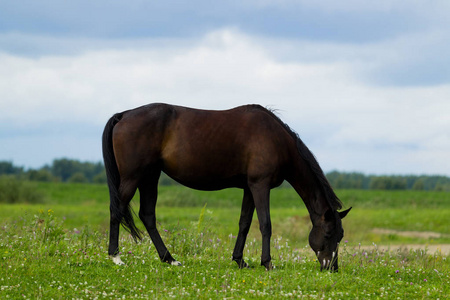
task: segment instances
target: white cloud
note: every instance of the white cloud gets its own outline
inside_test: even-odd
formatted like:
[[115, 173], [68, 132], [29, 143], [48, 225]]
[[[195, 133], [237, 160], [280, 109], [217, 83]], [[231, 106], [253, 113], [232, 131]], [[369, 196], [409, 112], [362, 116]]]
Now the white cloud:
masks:
[[[225, 29], [212, 32], [200, 39], [188, 42], [168, 41], [161, 44], [154, 42], [134, 50], [123, 47], [93, 50], [71, 55], [49, 55], [33, 58], [0, 53], [0, 110], [6, 114], [0, 124], [12, 133], [17, 127], [25, 128], [48, 122], [65, 123], [90, 123], [100, 128], [113, 113], [152, 102], [165, 102], [202, 108], [223, 109], [246, 103], [258, 103], [279, 109], [281, 118], [300, 134], [315, 153], [326, 170], [335, 169], [371, 172], [419, 173], [423, 172], [449, 174], [450, 166], [444, 156], [450, 151], [450, 122], [448, 117], [450, 85], [419, 87], [386, 87], [367, 84], [367, 80], [361, 79], [365, 66], [371, 66], [374, 48], [381, 56], [390, 54], [382, 51], [386, 44], [376, 45], [370, 50], [363, 45], [339, 45], [308, 42], [300, 43], [283, 43], [283, 47], [306, 57], [319, 54], [321, 59], [280, 59], [281, 52], [274, 51], [279, 40], [264, 40], [250, 37], [234, 29]], [[80, 143], [81, 151], [86, 158], [86, 143]], [[98, 144], [92, 146], [92, 151], [98, 151]], [[376, 56], [377, 64], [384, 60]], [[0, 153], [8, 159], [9, 155]]]

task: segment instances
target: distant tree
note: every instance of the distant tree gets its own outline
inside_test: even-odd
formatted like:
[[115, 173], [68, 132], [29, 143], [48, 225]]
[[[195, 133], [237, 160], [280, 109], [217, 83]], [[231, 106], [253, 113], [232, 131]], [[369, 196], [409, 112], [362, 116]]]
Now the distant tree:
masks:
[[84, 174], [80, 172], [77, 172], [73, 174], [67, 181], [73, 183], [84, 183], [88, 182], [88, 180]]
[[444, 191], [444, 186], [440, 184], [437, 184], [434, 189], [436, 191]]
[[398, 176], [374, 176], [371, 178], [370, 185], [370, 189], [381, 190], [402, 190], [406, 189], [407, 186], [406, 179]]
[[373, 178], [372, 176], [370, 183], [369, 188], [375, 190], [383, 190], [387, 189], [387, 179], [386, 177], [374, 176]]
[[38, 170], [30, 170], [27, 172], [27, 176], [28, 180], [34, 181], [38, 181], [47, 182], [57, 181], [57, 178], [56, 178], [47, 170], [43, 168], [42, 168]]
[[12, 162], [8, 161], [0, 161], [0, 175], [17, 175], [23, 172], [23, 168], [21, 167], [16, 167]]
[[77, 163], [76, 161], [63, 158], [64, 159], [55, 159], [52, 164], [50, 168], [52, 174], [57, 177], [60, 177], [62, 181], [67, 181], [74, 173], [79, 172], [79, 168], [77, 168]]
[[88, 182], [93, 182], [95, 176], [104, 171], [104, 167], [102, 163], [82, 162], [76, 160], [72, 160], [64, 158], [62, 159], [55, 159], [49, 169], [54, 176], [61, 178], [62, 181], [68, 181], [74, 174], [78, 173], [82, 173]]
[[433, 190], [449, 191], [450, 189], [450, 178], [442, 176], [432, 176], [434, 177], [430, 177], [430, 185], [430, 189]]
[[342, 173], [335, 171], [334, 171], [327, 174], [327, 177], [330, 183], [334, 188], [339, 189], [360, 189], [364, 188], [364, 184], [366, 180], [366, 176], [364, 174], [358, 173]]
[[95, 177], [101, 173], [105, 174], [105, 183], [106, 181], [106, 177], [105, 170], [103, 164], [99, 162], [98, 163], [86, 162], [82, 162], [84, 163], [80, 163], [80, 171], [83, 172], [86, 177], [90, 182], [94, 182], [94, 177]]
[[407, 188], [407, 183], [406, 179], [400, 176], [396, 176], [391, 178], [392, 180], [392, 184], [390, 189], [393, 190], [406, 190]]
[[424, 179], [422, 178], [418, 178], [414, 183], [412, 187], [413, 190], [424, 190], [425, 185], [424, 184]]
[[443, 191], [450, 192], [450, 183], [440, 183], [436, 184], [436, 185], [434, 189], [436, 191]]
[[93, 183], [100, 184], [106, 184], [107, 181], [106, 174], [103, 170], [103, 172], [101, 172], [95, 176], [93, 178]]

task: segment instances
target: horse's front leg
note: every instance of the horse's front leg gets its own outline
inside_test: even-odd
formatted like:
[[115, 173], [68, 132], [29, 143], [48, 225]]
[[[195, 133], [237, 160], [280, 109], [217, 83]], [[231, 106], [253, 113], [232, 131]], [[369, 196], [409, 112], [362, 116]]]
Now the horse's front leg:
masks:
[[270, 188], [266, 185], [259, 184], [261, 185], [254, 185], [250, 187], [253, 196], [258, 218], [260, 225], [260, 229], [262, 237], [262, 246], [261, 265], [265, 266], [268, 271], [274, 268], [271, 262], [270, 247], [270, 241], [272, 233], [272, 228], [271, 224], [269, 199], [270, 195]]
[[239, 268], [247, 268], [248, 264], [244, 261], [243, 256], [243, 251], [248, 233], [252, 222], [252, 218], [255, 210], [255, 206], [252, 195], [249, 189], [245, 187], [244, 193], [239, 224], [239, 230], [235, 246], [233, 253], [233, 260], [238, 264]]

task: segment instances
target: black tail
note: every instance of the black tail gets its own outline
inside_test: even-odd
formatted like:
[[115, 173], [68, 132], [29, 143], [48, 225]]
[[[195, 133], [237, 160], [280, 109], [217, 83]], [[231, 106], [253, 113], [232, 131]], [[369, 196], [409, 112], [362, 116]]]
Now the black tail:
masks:
[[123, 115], [121, 112], [111, 117], [108, 121], [105, 127], [102, 138], [102, 144], [103, 156], [110, 196], [110, 205], [111, 217], [117, 218], [125, 229], [131, 234], [135, 241], [142, 239], [141, 232], [135, 225], [133, 217], [134, 213], [130, 205], [124, 210], [120, 209], [120, 199], [119, 194], [120, 176], [114, 154], [112, 139], [112, 132], [114, 127], [121, 119]]

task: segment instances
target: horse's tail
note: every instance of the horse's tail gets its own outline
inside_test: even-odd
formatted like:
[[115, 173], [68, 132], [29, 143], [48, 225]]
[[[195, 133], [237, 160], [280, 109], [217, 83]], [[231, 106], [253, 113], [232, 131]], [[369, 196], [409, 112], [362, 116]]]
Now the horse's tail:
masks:
[[135, 241], [138, 239], [142, 239], [140, 230], [136, 226], [133, 217], [134, 212], [129, 204], [125, 209], [120, 209], [120, 196], [119, 192], [120, 180], [120, 176], [114, 153], [112, 139], [112, 134], [114, 126], [121, 120], [123, 113], [117, 113], [109, 119], [104, 129], [102, 140], [102, 144], [103, 156], [110, 196], [110, 206], [111, 218], [115, 218], [119, 220], [122, 225], [132, 236]]

